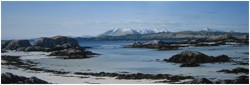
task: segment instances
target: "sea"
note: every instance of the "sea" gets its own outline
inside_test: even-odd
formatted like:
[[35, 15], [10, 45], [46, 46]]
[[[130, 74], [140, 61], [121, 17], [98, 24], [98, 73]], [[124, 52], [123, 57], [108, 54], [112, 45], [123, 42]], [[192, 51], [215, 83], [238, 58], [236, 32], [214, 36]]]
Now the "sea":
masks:
[[[230, 74], [216, 72], [219, 70], [226, 69], [233, 69], [238, 67], [249, 68], [249, 65], [233, 65], [236, 64], [232, 62], [222, 63], [210, 63], [202, 64], [198, 67], [180, 67], [180, 64], [175, 63], [171, 63], [162, 61], [163, 59], [167, 59], [174, 55], [182, 52], [188, 50], [201, 52], [210, 56], [227, 55], [235, 60], [246, 61], [244, 62], [249, 62], [249, 54], [241, 54], [244, 52], [249, 52], [249, 45], [226, 45], [216, 46], [194, 47], [183, 47], [178, 50], [168, 50], [160, 51], [155, 49], [137, 48], [124, 48], [123, 46], [136, 41], [128, 40], [115, 41], [95, 40], [79, 40], [78, 43], [82, 46], [87, 46], [92, 48], [85, 49], [101, 55], [96, 55], [92, 58], [80, 59], [62, 59], [54, 58], [57, 56], [45, 56], [49, 53], [41, 52], [20, 52], [10, 51], [6, 53], [2, 53], [2, 55], [17, 55], [22, 56], [21, 59], [26, 60], [30, 60], [37, 63], [37, 67], [40, 67], [48, 69], [61, 71], [80, 72], [103, 72], [130, 73], [134, 73], [157, 74], [169, 74], [178, 75], [191, 76], [203, 78], [203, 77], [213, 79], [232, 79], [244, 74]], [[2, 69], [2, 72], [5, 72], [11, 69]]]

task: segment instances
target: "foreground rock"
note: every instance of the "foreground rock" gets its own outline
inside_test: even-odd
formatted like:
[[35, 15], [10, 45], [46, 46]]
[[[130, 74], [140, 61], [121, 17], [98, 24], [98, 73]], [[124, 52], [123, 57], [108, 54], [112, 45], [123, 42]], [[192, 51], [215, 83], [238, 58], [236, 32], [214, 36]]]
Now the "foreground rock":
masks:
[[5, 40], [7, 41], [2, 41], [1, 47], [2, 46], [1, 48], [4, 50], [17, 50], [19, 48], [25, 48], [31, 46], [30, 42], [27, 40]]
[[216, 57], [210, 56], [207, 55], [197, 51], [182, 51], [184, 52], [175, 55], [168, 59], [164, 59], [164, 61], [178, 63], [182, 63], [184, 64], [180, 66], [184, 67], [199, 66], [200, 63], [207, 63], [222, 62], [229, 62], [230, 60], [230, 58], [228, 56], [224, 55], [220, 55]]
[[238, 74], [239, 73], [243, 73], [248, 74], [249, 73], [249, 69], [239, 67], [231, 70], [229, 70], [225, 69], [217, 71], [218, 72], [232, 73]]
[[100, 77], [116, 77], [116, 79], [131, 79], [135, 80], [140, 79], [166, 79], [170, 81], [168, 82], [177, 82], [181, 80], [189, 79], [193, 79], [193, 77], [189, 76], [181, 76], [177, 75], [163, 74], [146, 74], [140, 73], [126, 74], [110, 73], [103, 72], [97, 73], [88, 73], [76, 72], [73, 74], [80, 75], [90, 75]]
[[123, 47], [132, 48], [147, 48], [161, 50], [176, 50], [180, 47], [182, 46], [170, 44], [169, 43], [158, 40], [152, 40], [154, 41], [140, 42], [135, 42], [125, 46]]
[[191, 81], [189, 81], [181, 83], [182, 84], [249, 84], [249, 76], [240, 76], [235, 79], [232, 79], [220, 80], [213, 82], [208, 79], [204, 78], [198, 78]]
[[2, 73], [1, 76], [1, 83], [4, 84], [50, 84], [46, 81], [42, 80], [35, 77], [31, 77], [29, 78], [21, 76], [13, 75], [15, 74], [10, 73], [6, 72], [8, 73]]
[[205, 78], [197, 78], [199, 79], [194, 79], [194, 80], [189, 83], [191, 84], [212, 84], [213, 82]]
[[220, 80], [215, 83], [218, 84], [249, 84], [249, 76], [240, 76], [235, 79], [231, 80], [230, 79], [224, 80]]

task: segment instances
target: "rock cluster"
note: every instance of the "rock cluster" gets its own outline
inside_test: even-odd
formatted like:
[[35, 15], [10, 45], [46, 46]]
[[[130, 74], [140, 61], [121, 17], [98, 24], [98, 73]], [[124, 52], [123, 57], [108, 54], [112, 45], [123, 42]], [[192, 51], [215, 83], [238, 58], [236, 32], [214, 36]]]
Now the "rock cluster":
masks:
[[124, 46], [124, 47], [131, 48], [148, 48], [152, 49], [165, 50], [176, 50], [180, 47], [182, 46], [179, 46], [173, 45], [163, 41], [159, 40], [152, 40], [154, 41], [141, 42], [137, 42], [131, 43], [128, 45]]
[[240, 76], [235, 79], [230, 80], [232, 79], [221, 80], [215, 81], [214, 82], [209, 80], [210, 79], [204, 78], [197, 78], [191, 81], [184, 82], [181, 84], [249, 84], [249, 76]]
[[95, 53], [90, 52], [92, 51], [87, 51], [83, 48], [79, 47], [75, 47], [77, 48], [72, 48], [64, 49], [53, 51], [48, 55], [51, 56], [59, 56], [59, 58], [68, 59], [72, 59], [85, 58], [89, 58], [93, 56], [91, 55], [99, 55]]
[[249, 69], [239, 67], [231, 70], [223, 69], [216, 72], [220, 72], [231, 73], [239, 74], [237, 73], [243, 73], [248, 74], [249, 73]]
[[249, 84], [249, 76], [240, 76], [235, 79], [231, 80], [227, 79], [229, 80], [221, 80], [214, 82], [217, 84]]
[[190, 84], [212, 84], [213, 82], [205, 78], [197, 78], [199, 79], [194, 79], [193, 82], [192, 80]]
[[183, 52], [172, 56], [172, 57], [168, 59], [164, 59], [164, 61], [177, 63], [181, 63], [184, 64], [180, 66], [183, 67], [189, 67], [200, 66], [197, 64], [203, 63], [207, 63], [222, 62], [229, 62], [230, 60], [230, 58], [228, 56], [224, 55], [220, 55], [216, 57], [210, 56], [207, 55], [197, 51], [183, 51]]
[[69, 59], [74, 58], [72, 59], [79, 58], [87, 58], [92, 57], [89, 55], [94, 55], [96, 54], [89, 51], [86, 51], [85, 48], [79, 46], [79, 45], [76, 39], [68, 37], [62, 36], [54, 36], [56, 37], [48, 38], [45, 37], [37, 39], [33, 44], [32, 46], [28, 40], [11, 40], [3, 42], [2, 45], [3, 50], [9, 50], [26, 51], [40, 51], [51, 52], [50, 56], [60, 56], [64, 58], [65, 59]]
[[29, 78], [21, 76], [18, 76], [11, 73], [5, 72], [7, 73], [2, 73], [1, 76], [1, 83], [4, 84], [50, 84], [46, 81], [42, 80], [35, 77], [31, 77]]

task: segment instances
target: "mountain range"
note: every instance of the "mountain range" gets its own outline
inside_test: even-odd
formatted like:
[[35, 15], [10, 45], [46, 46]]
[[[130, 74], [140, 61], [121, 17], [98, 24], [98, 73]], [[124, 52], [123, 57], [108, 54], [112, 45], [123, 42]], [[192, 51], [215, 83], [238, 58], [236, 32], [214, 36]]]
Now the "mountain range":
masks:
[[164, 32], [170, 32], [166, 29], [151, 29], [153, 30], [149, 29], [141, 30], [137, 30], [129, 28], [115, 28], [117, 29], [109, 30], [97, 36], [121, 36], [131, 34], [137, 35], [140, 34], [150, 34]]
[[231, 35], [231, 36], [242, 39], [246, 37], [250, 33], [245, 33], [230, 31], [231, 32], [220, 31], [215, 29], [209, 28], [205, 28], [199, 31], [185, 31], [175, 32], [171, 32], [166, 29], [161, 29], [143, 30], [137, 30], [129, 28], [118, 28], [116, 29], [110, 30], [101, 34], [98, 36], [90, 38], [78, 37], [76, 38], [79, 39], [96, 40], [148, 40], [157, 39], [161, 40], [174, 39], [201, 39], [213, 37], [218, 37]]

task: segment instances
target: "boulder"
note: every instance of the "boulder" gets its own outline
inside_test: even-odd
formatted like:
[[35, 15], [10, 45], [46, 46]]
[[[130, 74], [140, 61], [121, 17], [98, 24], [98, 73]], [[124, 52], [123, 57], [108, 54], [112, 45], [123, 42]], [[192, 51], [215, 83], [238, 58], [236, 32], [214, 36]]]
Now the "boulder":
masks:
[[213, 82], [205, 78], [198, 78], [200, 79], [195, 79], [190, 83], [193, 84], [212, 84]]
[[237, 77], [234, 81], [235, 84], [249, 84], [249, 76], [241, 76]]
[[61, 56], [58, 58], [71, 59], [85, 58], [89, 58], [93, 56], [90, 55], [98, 55], [95, 53], [90, 52], [92, 51], [86, 51], [84, 48], [80, 47], [75, 47], [77, 48], [72, 48], [64, 49], [56, 51], [52, 51], [49, 55], [50, 56]]
[[2, 49], [7, 50], [17, 50], [17, 49], [22, 47], [22, 48], [26, 47], [31, 46], [30, 42], [27, 40], [9, 40], [7, 41], [6, 41], [2, 44], [0, 45], [2, 45]]
[[248, 74], [249, 73], [249, 69], [239, 67], [231, 70], [223, 69], [216, 72], [220, 72], [231, 73], [239, 74], [237, 73], [243, 73]]
[[35, 77], [31, 77], [29, 78], [21, 76], [18, 76], [11, 73], [5, 72], [7, 73], [2, 73], [1, 76], [1, 83], [4, 84], [47, 84], [49, 83], [45, 81], [37, 78]]
[[167, 60], [168, 62], [183, 63], [203, 63], [210, 62], [209, 59], [210, 61], [210, 57], [209, 56], [197, 51], [185, 51], [179, 54], [177, 54], [173, 56]]
[[49, 83], [45, 81], [35, 77], [31, 77], [27, 79], [23, 82], [33, 84], [35, 83], [38, 84], [45, 84]]
[[211, 59], [213, 59], [212, 62], [226, 62], [230, 61], [230, 58], [226, 55], [220, 55], [218, 56]]
[[181, 66], [187, 66], [191, 65], [190, 66], [194, 65], [195, 66], [199, 66], [196, 64], [203, 63], [207, 63], [222, 62], [229, 62], [231, 58], [227, 57], [229, 56], [224, 55], [220, 55], [216, 57], [209, 56], [200, 52], [196, 51], [183, 51], [183, 52], [172, 56], [172, 57], [168, 59], [164, 59], [164, 61], [178, 63], [185, 63]]
[[240, 76], [235, 79], [231, 80], [230, 79], [224, 80], [220, 80], [215, 83], [220, 84], [249, 84], [249, 76]]

